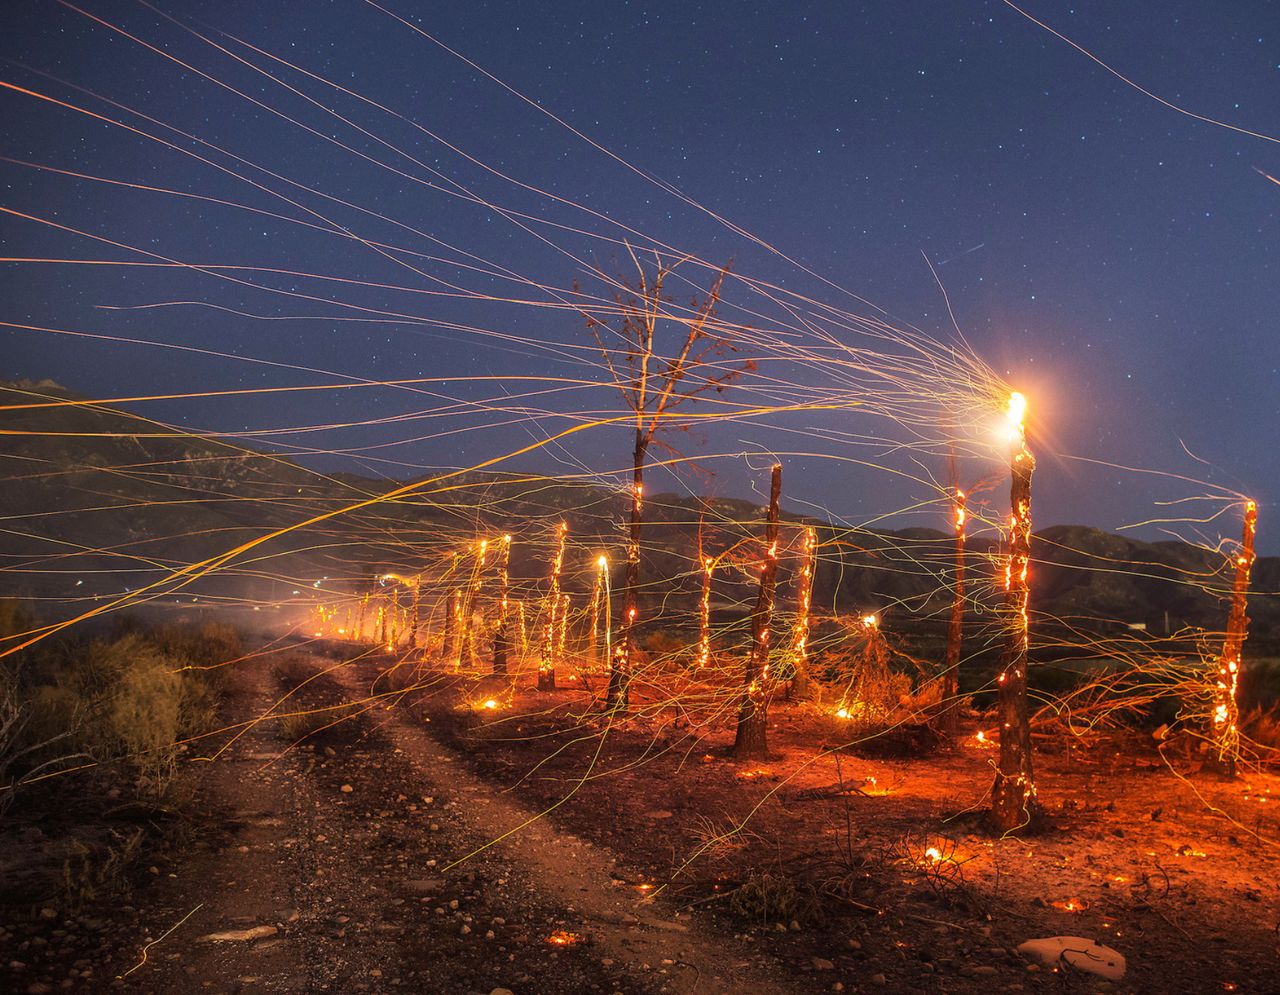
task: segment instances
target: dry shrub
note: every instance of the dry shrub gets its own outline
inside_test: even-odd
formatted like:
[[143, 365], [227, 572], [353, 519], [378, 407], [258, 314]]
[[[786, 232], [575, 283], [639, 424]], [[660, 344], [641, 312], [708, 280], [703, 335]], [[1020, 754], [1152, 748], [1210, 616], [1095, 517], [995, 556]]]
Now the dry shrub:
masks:
[[729, 906], [732, 912], [742, 917], [765, 923], [773, 922], [806, 924], [820, 921], [822, 917], [821, 901], [814, 889], [806, 883], [796, 881], [794, 876], [753, 871], [745, 882], [732, 893], [729, 899]]
[[111, 843], [97, 852], [79, 841], [72, 841], [70, 854], [63, 863], [60, 885], [60, 905], [65, 912], [74, 914], [91, 901], [119, 894], [127, 890], [127, 872], [139, 857], [146, 836], [142, 829], [135, 829], [130, 832], [115, 834]]
[[1274, 759], [1276, 755], [1280, 755], [1280, 707], [1265, 709], [1259, 705], [1241, 717], [1240, 725], [1244, 738], [1248, 740], [1254, 748], [1273, 755], [1270, 759]]
[[279, 719], [277, 729], [279, 737], [290, 744], [299, 743], [311, 737], [339, 720], [344, 714], [336, 709], [322, 709], [287, 713]]
[[83, 742], [89, 752], [102, 757], [123, 757], [134, 767], [140, 792], [161, 796], [171, 780], [175, 769], [176, 748], [184, 716], [184, 681], [175, 669], [173, 661], [154, 645], [138, 636], [130, 635], [113, 642], [92, 644], [86, 658], [81, 693], [91, 700], [96, 720], [84, 724]]
[[[221, 694], [217, 665], [240, 654], [239, 636], [225, 626], [207, 625], [194, 630], [171, 626], [149, 631], [136, 622], [124, 622], [110, 639], [45, 641], [13, 657], [0, 685], [0, 771], [11, 786], [71, 759], [88, 757], [103, 763], [118, 762], [142, 794], [160, 797], [170, 788], [179, 740], [209, 728], [215, 719]], [[0, 604], [0, 632], [28, 631], [34, 620], [12, 604]], [[0, 806], [12, 801], [12, 792], [7, 792]]]
[[281, 655], [277, 658], [272, 667], [272, 675], [281, 683], [291, 689], [296, 688], [315, 676], [318, 671], [311, 659], [306, 654], [290, 652]]
[[678, 655], [687, 653], [691, 647], [689, 643], [667, 630], [655, 630], [646, 634], [640, 643], [642, 649], [648, 653], [650, 658], [656, 661], [673, 658]]

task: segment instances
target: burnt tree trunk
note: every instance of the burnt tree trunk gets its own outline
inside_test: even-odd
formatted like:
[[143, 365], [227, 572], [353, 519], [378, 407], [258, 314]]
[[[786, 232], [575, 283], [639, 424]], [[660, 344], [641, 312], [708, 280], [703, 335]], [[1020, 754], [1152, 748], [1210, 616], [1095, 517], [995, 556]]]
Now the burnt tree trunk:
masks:
[[1215, 752], [1214, 765], [1226, 777], [1235, 778], [1239, 748], [1238, 709], [1238, 688], [1242, 663], [1243, 644], [1248, 634], [1247, 598], [1251, 569], [1255, 558], [1254, 543], [1256, 532], [1257, 510], [1255, 502], [1249, 500], [1246, 504], [1241, 546], [1235, 561], [1235, 572], [1231, 603], [1222, 652], [1218, 664], [1219, 669], [1212, 723]]
[[757, 601], [752, 616], [752, 641], [744, 672], [744, 688], [733, 751], [736, 760], [763, 759], [767, 757], [767, 713], [771, 676], [769, 672], [769, 654], [778, 560], [779, 509], [781, 485], [781, 465], [774, 465], [772, 473], [765, 541], [766, 552], [760, 580]]
[[561, 522], [556, 531], [556, 551], [553, 557], [550, 570], [550, 588], [547, 600], [547, 618], [544, 632], [542, 658], [538, 672], [537, 688], [541, 691], [556, 691], [556, 666], [558, 658], [557, 625], [559, 621], [559, 613], [562, 609], [561, 603], [560, 580], [564, 557], [567, 534], [567, 525]]
[[411, 613], [409, 627], [409, 644], [411, 648], [416, 649], [420, 642], [419, 632], [420, 620], [420, 595], [421, 579], [419, 575], [414, 581]]
[[792, 640], [792, 673], [787, 686], [786, 696], [789, 701], [801, 700], [807, 696], [809, 687], [808, 642], [811, 626], [810, 621], [816, 564], [816, 532], [811, 526], [805, 529], [802, 551], [803, 560], [797, 592], [797, 613]]
[[492, 650], [493, 674], [505, 675], [508, 671], [508, 635], [510, 583], [509, 571], [511, 536], [503, 536], [498, 565], [499, 596], [498, 607], [498, 617], [494, 632]]
[[958, 678], [962, 649], [963, 624], [965, 613], [965, 594], [966, 494], [957, 488], [954, 499], [955, 548], [954, 553], [953, 600], [948, 631], [942, 685], [942, 726], [947, 733], [954, 734], [958, 719], [959, 682]]
[[446, 587], [444, 601], [444, 621], [443, 652], [445, 664], [450, 664], [454, 663], [454, 650], [456, 635], [455, 627], [456, 615], [453, 595]]
[[998, 677], [998, 699], [1000, 748], [998, 767], [992, 791], [991, 817], [994, 828], [1003, 834], [1032, 827], [1039, 815], [1033, 771], [1027, 692], [1027, 674], [1029, 639], [1029, 581], [1031, 518], [1031, 482], [1036, 462], [1023, 441], [1012, 459], [1010, 534], [1006, 576], [1005, 620], [1006, 638], [1002, 670]]
[[636, 625], [638, 621], [638, 599], [640, 580], [640, 555], [643, 520], [643, 474], [649, 438], [641, 428], [637, 428], [633, 456], [633, 479], [624, 584], [623, 610], [620, 628], [612, 657], [606, 704], [609, 709], [627, 709], [631, 671], [636, 651]]

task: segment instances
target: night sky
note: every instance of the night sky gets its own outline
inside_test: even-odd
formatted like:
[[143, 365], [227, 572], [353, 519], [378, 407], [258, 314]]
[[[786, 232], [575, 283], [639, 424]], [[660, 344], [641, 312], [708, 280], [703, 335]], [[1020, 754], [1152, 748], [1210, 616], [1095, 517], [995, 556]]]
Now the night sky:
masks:
[[[1153, 502], [1203, 492], [1203, 486], [1098, 467], [1075, 457], [1181, 473], [1259, 497], [1263, 551], [1280, 551], [1280, 527], [1270, 528], [1280, 476], [1280, 333], [1276, 330], [1280, 189], [1280, 144], [1200, 122], [1162, 106], [998, 1], [892, 0], [876, 3], [384, 2], [614, 152], [893, 317], [945, 339], [951, 324], [927, 255], [975, 352], [1032, 398], [1042, 430], [1037, 523], [1077, 522], [1111, 529], [1163, 513]], [[307, 206], [370, 238], [431, 254], [415, 274], [350, 240], [203, 199], [114, 186], [1, 162], [2, 206], [181, 262], [274, 267], [436, 291], [440, 279], [503, 296], [537, 297], [529, 288], [460, 268], [469, 254], [562, 288], [583, 276], [563, 248], [614, 272], [624, 268], [618, 246], [556, 228], [552, 247], [491, 210], [450, 194], [450, 182], [545, 221], [582, 226], [585, 216], [508, 184], [405, 122], [270, 62], [229, 35], [378, 101], [486, 164], [713, 261], [851, 309], [872, 310], [764, 251], [596, 150], [453, 56], [361, 0], [191, 3], [160, 1], [158, 9], [288, 81], [417, 160], [335, 121], [138, 2], [84, 0], [83, 9], [321, 132], [314, 135], [56, 2], [9, 1], [0, 15], [0, 78], [163, 137], [175, 149], [22, 93], [0, 92], [5, 157], [305, 218]], [[466, 378], [518, 374], [583, 377], [590, 338], [578, 318], [546, 309], [274, 276], [268, 285], [440, 322], [334, 321], [362, 313], [183, 271], [19, 263], [0, 266], [0, 320], [198, 347], [266, 363], [29, 331], [6, 332], [0, 376], [52, 379], [94, 397], [432, 376], [457, 378], [439, 392], [455, 398], [495, 397], [500, 387]], [[1280, 11], [1273, 2], [1027, 2], [1026, 9], [1153, 93], [1196, 113], [1267, 135], [1280, 135]], [[540, 429], [525, 422], [418, 439], [490, 419], [466, 411], [453, 418], [250, 438], [250, 444], [358, 452], [304, 461], [408, 477], [430, 465], [465, 465], [533, 440]], [[437, 407], [439, 398], [387, 389], [134, 405], [146, 414], [203, 431], [229, 432], [391, 417]], [[836, 461], [795, 457], [788, 478], [792, 507], [820, 507], [855, 523], [927, 496], [917, 487]], [[6, 256], [141, 260], [139, 253], [7, 214], [0, 227]], [[626, 440], [601, 435], [541, 467], [615, 470], [626, 462]], [[787, 450], [797, 439], [737, 425], [697, 440], [711, 451]], [[447, 326], [451, 322], [566, 344], [566, 361]], [[229, 152], [277, 174], [234, 167], [302, 205], [294, 207], [178, 150], [233, 166]], [[747, 460], [716, 461], [717, 491], [747, 494]], [[577, 394], [534, 401], [555, 411], [574, 407]], [[1183, 535], [1235, 534], [1233, 519]], [[934, 511], [891, 523], [941, 526]]]

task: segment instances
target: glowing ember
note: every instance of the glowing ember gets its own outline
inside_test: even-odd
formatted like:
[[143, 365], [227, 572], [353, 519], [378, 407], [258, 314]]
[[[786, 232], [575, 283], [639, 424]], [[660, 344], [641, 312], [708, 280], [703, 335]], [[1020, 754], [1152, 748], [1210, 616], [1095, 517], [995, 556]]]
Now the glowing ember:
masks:
[[498, 708], [498, 702], [493, 699], [489, 699], [484, 701], [482, 707], [486, 709], [492, 710]]
[[582, 938], [580, 934], [575, 933], [563, 930], [556, 930], [547, 937], [547, 942], [552, 945], [563, 946], [573, 945], [581, 941]]
[[1074, 897], [1063, 899], [1051, 902], [1052, 907], [1065, 911], [1072, 912], [1081, 912], [1089, 909], [1089, 903], [1081, 899]]
[[1021, 439], [1027, 407], [1027, 402], [1025, 396], [1019, 392], [1015, 391], [1010, 394], [1007, 412], [1011, 442]]
[[925, 852], [925, 856], [930, 862], [937, 863], [943, 859], [941, 851], [936, 847], [928, 847]]

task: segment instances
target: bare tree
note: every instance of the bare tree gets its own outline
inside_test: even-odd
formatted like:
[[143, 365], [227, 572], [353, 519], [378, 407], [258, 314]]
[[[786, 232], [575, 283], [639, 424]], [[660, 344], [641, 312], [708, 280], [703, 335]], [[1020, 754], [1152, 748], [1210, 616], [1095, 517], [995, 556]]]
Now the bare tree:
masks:
[[1012, 430], [1010, 525], [1005, 578], [1005, 641], [1003, 667], [998, 677], [998, 700], [1000, 724], [1000, 753], [991, 798], [991, 818], [995, 828], [1004, 834], [1034, 827], [1041, 813], [1034, 778], [1027, 694], [1027, 671], [1029, 652], [1029, 574], [1031, 559], [1031, 483], [1036, 461], [1027, 446], [1023, 417], [1026, 401], [1016, 392], [1011, 399], [1009, 416]]
[[1247, 600], [1251, 569], [1255, 560], [1254, 548], [1257, 524], [1257, 506], [1253, 500], [1246, 501], [1242, 538], [1238, 552], [1234, 556], [1235, 570], [1230, 609], [1222, 652], [1218, 662], [1219, 671], [1212, 717], [1212, 729], [1215, 752], [1214, 765], [1227, 777], [1235, 778], [1239, 750], [1238, 709], [1237, 695], [1241, 671], [1243, 644], [1248, 634]]
[[959, 668], [961, 658], [965, 610], [966, 572], [965, 550], [966, 540], [966, 493], [956, 486], [953, 490], [953, 523], [955, 531], [954, 548], [954, 572], [952, 584], [952, 607], [949, 622], [942, 685], [942, 726], [947, 733], [954, 734], [958, 718], [959, 690]]
[[[634, 417], [631, 500], [621, 624], [611, 659], [607, 699], [608, 708], [625, 708], [636, 647], [636, 628], [639, 622], [640, 555], [643, 520], [643, 478], [649, 448], [663, 424], [677, 408], [709, 390], [719, 391], [746, 369], [749, 363], [727, 368], [712, 361], [735, 349], [727, 337], [717, 332], [712, 321], [728, 267], [719, 271], [705, 297], [694, 299], [687, 309], [672, 310], [665, 286], [680, 262], [668, 262], [655, 252], [655, 263], [649, 269], [633, 254], [638, 276], [634, 284], [623, 283], [615, 295], [616, 315], [605, 318], [588, 316], [588, 325], [596, 339], [613, 384]], [[672, 325], [680, 330], [664, 347], [658, 332], [661, 325]]]
[[769, 667], [771, 632], [779, 554], [779, 512], [782, 465], [774, 465], [772, 469], [770, 494], [765, 539], [765, 557], [760, 579], [756, 605], [752, 615], [751, 645], [744, 672], [744, 685], [733, 751], [736, 760], [763, 759], [767, 756], [767, 712], [772, 682]]

